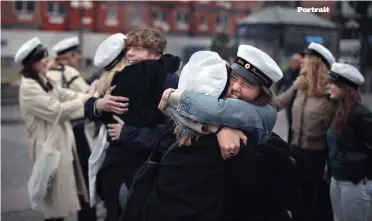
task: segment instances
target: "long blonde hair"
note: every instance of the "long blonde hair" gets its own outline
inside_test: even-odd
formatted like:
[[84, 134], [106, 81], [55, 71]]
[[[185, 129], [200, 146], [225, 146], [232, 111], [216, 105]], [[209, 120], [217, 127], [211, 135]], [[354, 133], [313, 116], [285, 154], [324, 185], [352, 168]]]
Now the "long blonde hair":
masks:
[[294, 83], [294, 88], [297, 89], [307, 90], [307, 95], [312, 96], [319, 96], [323, 95], [326, 90], [328, 71], [329, 71], [327, 67], [324, 63], [319, 57], [311, 55], [306, 55], [309, 56], [310, 63], [306, 64], [305, 71], [305, 72], [300, 74], [297, 78]]
[[97, 90], [98, 94], [99, 97], [103, 97], [108, 90], [110, 89], [112, 81], [117, 72], [121, 72], [128, 64], [127, 60], [125, 58], [118, 63], [110, 70], [108, 71], [104, 71], [99, 80], [99, 82], [97, 86]]

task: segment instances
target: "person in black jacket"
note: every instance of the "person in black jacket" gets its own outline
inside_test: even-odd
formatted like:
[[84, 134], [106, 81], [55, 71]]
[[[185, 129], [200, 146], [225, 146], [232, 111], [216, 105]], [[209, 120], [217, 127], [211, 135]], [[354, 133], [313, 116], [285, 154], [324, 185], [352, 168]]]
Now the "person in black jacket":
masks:
[[[126, 38], [125, 42], [126, 48], [126, 60], [131, 64], [143, 60], [156, 60], [160, 58], [165, 48], [166, 44], [165, 36], [155, 29], [141, 28], [132, 30], [126, 35], [121, 34], [123, 38]], [[150, 149], [154, 147], [165, 129], [165, 123], [158, 124], [157, 126], [152, 128], [142, 127], [142, 128], [130, 126], [116, 117], [121, 124], [110, 124], [110, 131], [117, 126], [120, 133], [111, 135], [113, 140], [126, 140], [130, 139], [132, 142], [137, 144], [138, 148], [145, 149]], [[123, 114], [127, 109], [127, 98], [118, 96], [114, 96], [109, 93], [113, 90], [108, 89], [108, 84], [101, 81], [98, 87], [99, 98], [90, 98], [85, 104], [85, 117], [93, 121], [99, 121], [100, 117], [94, 114], [101, 111], [111, 112], [117, 114]], [[163, 90], [170, 88], [177, 88], [178, 84], [178, 75], [173, 72], [168, 72], [164, 80]]]
[[[111, 87], [112, 95], [116, 97], [124, 97], [130, 100], [130, 104], [125, 113], [115, 116], [123, 120], [128, 127], [155, 127], [163, 121], [163, 117], [157, 109], [157, 106], [162, 96], [165, 79], [168, 73], [176, 72], [180, 63], [180, 58], [170, 55], [163, 55], [157, 60], [148, 60], [135, 63], [129, 65], [127, 59], [125, 59], [126, 52], [124, 39], [117, 35], [113, 35], [103, 41], [97, 50], [94, 61], [96, 66], [104, 68], [107, 72], [105, 76], [99, 80], [102, 88], [100, 92], [107, 90]], [[105, 206], [107, 210], [105, 221], [117, 220], [121, 212], [118, 198], [120, 186], [124, 183], [128, 188], [131, 184], [134, 174], [150, 155], [152, 149], [141, 148], [134, 146], [122, 141], [113, 140], [108, 138], [109, 144], [104, 161], [97, 176], [99, 196], [104, 200]], [[92, 113], [106, 125], [116, 122], [114, 118], [115, 113], [94, 109]], [[118, 112], [127, 107], [121, 106]], [[93, 107], [98, 104], [93, 101]]]
[[330, 98], [336, 102], [338, 106], [335, 117], [333, 119], [330, 127], [327, 132], [328, 154], [328, 163], [329, 173], [332, 175], [330, 191], [333, 212], [336, 220], [341, 221], [363, 221], [372, 220], [372, 135], [372, 112], [365, 106], [360, 103], [360, 97], [357, 91], [358, 87], [364, 83], [364, 78], [360, 72], [354, 67], [348, 64], [338, 63], [333, 63], [329, 78], [329, 82], [328, 87], [330, 91]]
[[[150, 221], [176, 221], [189, 220], [198, 221], [253, 220], [290, 220], [286, 210], [280, 209], [280, 205], [273, 203], [271, 199], [266, 196], [264, 187], [258, 178], [260, 170], [257, 158], [260, 146], [248, 141], [248, 145], [241, 145], [240, 152], [236, 154], [229, 160], [224, 160], [221, 156], [219, 144], [216, 135], [222, 130], [207, 126], [205, 130], [213, 133], [206, 134], [199, 134], [188, 139], [190, 131], [198, 131], [198, 127], [193, 126], [193, 121], [186, 124], [181, 121], [170, 112], [176, 123], [176, 132], [178, 139], [178, 144], [173, 146], [166, 152], [160, 165], [158, 177], [148, 197], [146, 206], [143, 215], [143, 220]], [[255, 90], [261, 86], [270, 87], [273, 79], [280, 79], [281, 71], [275, 62], [263, 52], [253, 47], [244, 45], [239, 47], [238, 57], [231, 67], [238, 76], [231, 80], [227, 90], [221, 91], [221, 87], [215, 88], [208, 87], [204, 90], [212, 90], [208, 92], [214, 94], [218, 92], [223, 96], [227, 95], [234, 98], [243, 99], [248, 99], [250, 103], [258, 102], [258, 98], [263, 91]], [[163, 141], [167, 143], [173, 139], [173, 131], [169, 130], [160, 142], [160, 147]], [[199, 68], [195, 73], [210, 77], [212, 75], [202, 72], [209, 72], [209, 68]], [[219, 81], [214, 76], [212, 80]], [[271, 99], [266, 99], [267, 104]]]

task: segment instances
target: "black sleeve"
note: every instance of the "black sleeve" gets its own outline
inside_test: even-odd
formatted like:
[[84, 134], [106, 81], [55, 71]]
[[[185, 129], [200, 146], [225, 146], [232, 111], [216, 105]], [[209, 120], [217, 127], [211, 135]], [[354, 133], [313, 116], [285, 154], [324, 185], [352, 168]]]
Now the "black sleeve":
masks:
[[101, 120], [101, 116], [99, 115], [98, 117], [95, 113], [95, 103], [97, 99], [98, 98], [91, 97], [85, 102], [84, 107], [84, 112], [85, 118], [86, 118], [92, 121], [96, 122]]
[[370, 111], [368, 111], [364, 116], [361, 123], [362, 127], [361, 127], [362, 129], [363, 137], [365, 144], [368, 149], [372, 151], [372, 112]]
[[175, 73], [178, 69], [179, 68], [181, 63], [181, 59], [177, 56], [174, 56], [169, 54], [165, 54], [158, 60], [161, 61], [164, 66], [164, 71], [167, 73]]

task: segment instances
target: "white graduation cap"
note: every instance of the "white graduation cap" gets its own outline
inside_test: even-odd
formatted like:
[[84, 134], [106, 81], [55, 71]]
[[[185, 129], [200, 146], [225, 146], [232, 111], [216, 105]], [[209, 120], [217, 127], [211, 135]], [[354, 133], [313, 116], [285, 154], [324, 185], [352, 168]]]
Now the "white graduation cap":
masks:
[[79, 50], [79, 41], [78, 37], [75, 36], [75, 37], [66, 38], [60, 41], [52, 48], [53, 52], [54, 52], [58, 55], [64, 54], [64, 53], [75, 50]]
[[329, 75], [329, 80], [337, 82], [344, 83], [351, 86], [352, 87], [357, 88], [365, 82], [365, 80], [362, 74], [356, 68], [351, 65], [343, 63], [334, 63], [332, 66], [331, 71]]
[[255, 84], [264, 85], [271, 88], [272, 83], [280, 80], [284, 76], [280, 68], [274, 60], [268, 55], [264, 52], [252, 46], [248, 45], [240, 45], [238, 49], [237, 55], [237, 59], [231, 64], [231, 69], [237, 74], [241, 76], [251, 83]]
[[125, 54], [125, 41], [126, 37], [125, 35], [121, 33], [117, 33], [117, 34], [112, 35], [105, 39], [99, 46], [95, 54], [94, 61], [94, 65], [100, 68], [104, 68], [105, 70], [109, 70], [111, 69], [124, 58]]
[[38, 37], [34, 37], [26, 42], [20, 47], [16, 53], [14, 60], [16, 63], [25, 65], [28, 64], [35, 62], [49, 55], [46, 48], [42, 45], [40, 40]]
[[183, 68], [179, 79], [178, 90], [182, 92], [185, 90], [187, 90], [208, 95], [219, 97], [225, 89], [227, 83], [228, 77], [226, 63], [217, 53], [209, 51], [198, 51], [191, 56], [189, 61]]
[[321, 58], [328, 68], [331, 69], [332, 64], [335, 62], [335, 59], [331, 52], [325, 47], [322, 45], [318, 43], [313, 42], [309, 44], [309, 45], [302, 54], [310, 54], [315, 55]]

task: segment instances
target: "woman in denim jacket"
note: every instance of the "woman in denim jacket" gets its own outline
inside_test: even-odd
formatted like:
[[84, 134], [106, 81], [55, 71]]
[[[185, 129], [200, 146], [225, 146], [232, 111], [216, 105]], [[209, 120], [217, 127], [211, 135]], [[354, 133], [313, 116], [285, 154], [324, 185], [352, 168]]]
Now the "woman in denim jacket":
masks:
[[[249, 134], [249, 141], [255, 144], [260, 144], [266, 142], [275, 124], [277, 115], [277, 111], [275, 107], [269, 103], [264, 103], [272, 96], [271, 92], [268, 88], [261, 86], [260, 91], [264, 92], [259, 97], [257, 105], [249, 103], [235, 97], [220, 99], [215, 96], [199, 93], [193, 90], [189, 86], [183, 90], [182, 85], [178, 85], [182, 87], [178, 90], [172, 89], [165, 90], [163, 96], [163, 100], [169, 98], [169, 94], [172, 93], [172, 97], [171, 101], [178, 107], [177, 110], [179, 114], [196, 121], [211, 125], [224, 125], [217, 135], [221, 149], [221, 153], [224, 159], [230, 158], [232, 154], [236, 154], [239, 152], [240, 142], [241, 139], [246, 140], [247, 138], [239, 129]], [[233, 86], [230, 89], [237, 94], [239, 90], [245, 90], [251, 86], [238, 75], [233, 73], [229, 78], [229, 84], [234, 85], [242, 85], [241, 89]], [[121, 140], [126, 140], [128, 135], [122, 128], [125, 122], [120, 121], [116, 126], [112, 125], [111, 136]], [[152, 133], [158, 133], [158, 128], [143, 128], [142, 132], [148, 135]], [[148, 144], [148, 140], [133, 139], [138, 143]], [[193, 85], [186, 80], [181, 80], [181, 84]], [[181, 75], [181, 78], [195, 78], [195, 76], [189, 76]], [[157, 126], [165, 130], [164, 125]], [[216, 126], [207, 127], [216, 130]], [[228, 66], [229, 73], [233, 70]], [[207, 81], [200, 84], [207, 84]], [[235, 110], [243, 110], [238, 112]], [[194, 84], [194, 89], [195, 86], [199, 84]]]
[[[171, 90], [164, 92], [159, 108], [163, 110], [176, 121], [176, 135], [179, 141], [164, 156], [160, 166], [160, 170], [154, 187], [148, 198], [144, 214], [144, 220], [178, 220], [236, 220], [259, 217], [263, 219], [279, 215], [277, 212], [284, 212], [284, 216], [287, 211], [275, 210], [279, 207], [272, 205], [267, 208], [267, 199], [262, 193], [256, 176], [258, 169], [256, 163], [256, 145], [250, 142], [241, 148], [237, 155], [234, 148], [222, 153], [232, 158], [227, 161], [221, 159], [218, 148], [219, 144], [215, 134], [219, 134], [224, 130], [217, 126], [211, 127], [179, 114], [180, 106], [177, 102], [177, 93], [183, 93], [185, 88], [198, 93], [202, 93], [217, 98], [224, 94], [232, 98], [237, 98], [260, 105], [264, 106], [270, 102], [270, 96], [261, 90], [264, 88], [268, 88], [273, 81], [279, 80], [282, 76], [281, 70], [269, 56], [255, 48], [250, 46], [240, 46], [237, 59], [232, 66], [233, 74], [228, 85], [227, 80], [223, 81], [223, 67], [214, 54], [204, 55], [201, 51], [199, 56], [195, 53], [183, 70], [180, 79], [179, 90], [171, 93]], [[187, 82], [187, 87], [182, 86], [183, 78], [194, 79]], [[271, 82], [261, 77], [265, 75], [268, 79], [271, 73]], [[202, 61], [199, 65], [198, 59], [193, 59], [194, 55]], [[168, 138], [166, 134], [160, 143]], [[207, 78], [207, 81], [202, 81], [201, 78]], [[188, 65], [194, 68], [186, 69]], [[236, 108], [234, 112], [240, 112]], [[170, 137], [174, 133], [170, 131]]]

